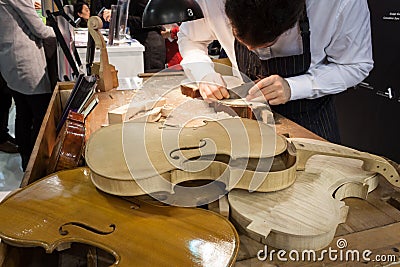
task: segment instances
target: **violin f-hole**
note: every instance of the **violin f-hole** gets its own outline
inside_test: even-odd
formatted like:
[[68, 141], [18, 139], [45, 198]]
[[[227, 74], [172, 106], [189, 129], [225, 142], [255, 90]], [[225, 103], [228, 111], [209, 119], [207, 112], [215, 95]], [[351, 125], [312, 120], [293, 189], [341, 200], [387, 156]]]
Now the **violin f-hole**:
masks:
[[115, 224], [112, 224], [108, 226], [112, 229], [109, 231], [102, 231], [95, 228], [87, 225], [83, 223], [77, 222], [70, 222], [64, 224], [59, 227], [59, 231], [60, 235], [64, 236], [69, 234], [68, 230], [64, 229], [63, 227], [70, 225], [85, 229], [86, 230], [92, 232], [96, 234], [102, 235], [106, 235], [110, 234], [114, 232], [116, 227]]
[[180, 156], [178, 155], [172, 155], [175, 153], [179, 151], [184, 151], [188, 150], [199, 149], [205, 147], [207, 145], [207, 141], [203, 139], [200, 140], [200, 145], [198, 146], [186, 147], [175, 149], [171, 151], [169, 156], [173, 159], [175, 160], [179, 160], [180, 158]]

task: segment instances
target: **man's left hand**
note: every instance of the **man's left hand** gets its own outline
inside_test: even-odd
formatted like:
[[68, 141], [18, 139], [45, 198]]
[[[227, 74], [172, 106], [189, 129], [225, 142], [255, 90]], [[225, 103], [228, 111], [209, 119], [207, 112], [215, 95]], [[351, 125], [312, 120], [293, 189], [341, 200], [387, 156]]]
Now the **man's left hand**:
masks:
[[287, 81], [283, 78], [278, 75], [272, 75], [259, 81], [254, 87], [249, 90], [249, 94], [245, 99], [249, 101], [259, 97], [263, 96], [270, 105], [275, 105], [284, 104], [290, 100], [291, 94], [291, 89]]

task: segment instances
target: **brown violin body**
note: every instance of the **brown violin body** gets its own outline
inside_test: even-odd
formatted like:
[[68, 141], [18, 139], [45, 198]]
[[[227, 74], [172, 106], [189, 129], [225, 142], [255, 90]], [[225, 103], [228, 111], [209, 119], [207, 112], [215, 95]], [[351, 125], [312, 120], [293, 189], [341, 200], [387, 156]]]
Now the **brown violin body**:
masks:
[[86, 167], [59, 172], [36, 182], [11, 195], [0, 204], [0, 237], [2, 241], [13, 246], [24, 247], [43, 247], [47, 253], [53, 252], [56, 248], [72, 242], [87, 244], [102, 249], [114, 256], [115, 260], [113, 266], [230, 266], [234, 263], [238, 250], [239, 241], [237, 232], [229, 221], [216, 213], [201, 209], [159, 206], [134, 199], [128, 200], [102, 193], [96, 189], [90, 180], [90, 171]]
[[66, 121], [57, 137], [56, 143], [54, 147], [52, 152], [47, 170], [48, 174], [58, 171], [67, 169], [71, 169], [79, 166], [82, 156], [84, 146], [85, 136], [85, 124], [83, 115], [72, 111], [70, 111]]

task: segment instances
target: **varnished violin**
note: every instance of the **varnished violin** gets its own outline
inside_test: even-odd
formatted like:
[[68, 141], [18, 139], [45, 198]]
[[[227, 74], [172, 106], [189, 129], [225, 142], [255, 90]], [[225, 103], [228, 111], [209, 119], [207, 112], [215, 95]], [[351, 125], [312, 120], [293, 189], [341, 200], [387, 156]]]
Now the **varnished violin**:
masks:
[[82, 159], [82, 154], [84, 146], [85, 136], [85, 128], [84, 115], [82, 114], [71, 111], [69, 111], [66, 121], [60, 131], [57, 137], [56, 142], [51, 155], [47, 169], [48, 174], [58, 171], [62, 170], [75, 168], [79, 166]]
[[184, 208], [156, 205], [136, 199], [124, 199], [106, 194], [96, 190], [90, 180], [90, 170], [85, 167], [72, 170], [62, 171], [39, 180], [14, 193], [0, 203], [0, 235], [1, 241], [13, 246], [22, 247], [42, 247], [48, 254], [71, 243], [84, 243], [101, 249], [111, 254], [115, 258], [113, 266], [233, 266], [237, 254], [239, 242], [238, 235], [232, 224], [226, 219], [216, 213], [202, 209]]

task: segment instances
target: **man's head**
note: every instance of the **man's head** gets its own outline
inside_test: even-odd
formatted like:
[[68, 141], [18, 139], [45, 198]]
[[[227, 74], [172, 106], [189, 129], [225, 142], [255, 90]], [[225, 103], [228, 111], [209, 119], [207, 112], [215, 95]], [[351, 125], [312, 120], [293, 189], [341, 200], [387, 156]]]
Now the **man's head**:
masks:
[[79, 17], [82, 18], [87, 21], [89, 19], [90, 15], [90, 11], [89, 7], [87, 3], [83, 1], [78, 1], [74, 6], [74, 15], [75, 19]]
[[227, 15], [232, 25], [235, 37], [250, 48], [255, 48], [273, 44], [281, 34], [293, 27], [302, 15], [305, 4], [305, 0], [226, 0], [225, 9]]

